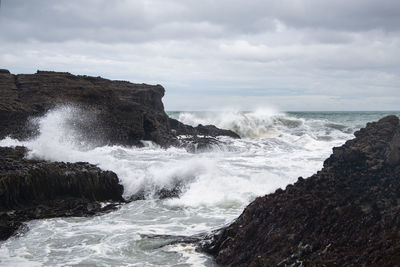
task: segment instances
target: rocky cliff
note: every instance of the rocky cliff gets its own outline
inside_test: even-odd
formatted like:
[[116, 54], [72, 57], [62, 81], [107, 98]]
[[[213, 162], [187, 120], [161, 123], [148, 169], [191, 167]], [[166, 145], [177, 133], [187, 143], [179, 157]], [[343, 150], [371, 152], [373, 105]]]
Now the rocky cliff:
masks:
[[375, 123], [370, 123], [363, 129], [355, 133], [356, 138], [346, 142], [343, 146], [333, 149], [333, 153], [324, 163], [324, 168], [316, 174], [306, 179], [300, 177], [294, 185], [288, 185], [285, 190], [278, 189], [275, 193], [258, 198], [247, 207], [239, 218], [229, 226], [216, 233], [204, 246], [205, 250], [214, 255], [218, 264], [230, 266], [400, 266], [400, 130], [399, 119], [394, 116], [388, 116]]
[[[85, 112], [84, 116], [90, 119], [74, 123], [78, 130], [90, 139], [96, 139], [97, 145], [110, 144], [133, 145], [141, 146], [141, 140], [150, 140], [162, 146], [179, 145], [177, 135], [183, 134], [198, 135], [236, 135], [233, 132], [216, 128], [202, 127], [198, 130], [169, 118], [165, 112], [162, 100], [165, 90], [161, 85], [136, 84], [125, 81], [112, 81], [100, 77], [78, 76], [65, 72], [38, 71], [34, 74], [23, 74], [13, 75], [7, 70], [0, 70], [0, 139], [9, 136], [19, 139], [24, 139], [37, 134], [37, 128], [29, 123], [31, 118], [40, 116], [58, 105], [72, 104], [79, 107]], [[171, 131], [177, 127], [178, 131]], [[171, 124], [175, 127], [171, 129]]]
[[81, 125], [81, 131], [90, 136], [95, 136], [104, 143], [131, 145], [140, 145], [139, 140], [151, 140], [161, 145], [167, 145], [174, 143], [175, 139], [169, 128], [168, 119], [161, 100], [164, 95], [164, 88], [160, 85], [135, 84], [124, 81], [112, 81], [98, 77], [82, 76], [76, 76], [69, 73], [39, 71], [35, 74], [24, 74], [14, 75], [3, 69], [0, 73], [0, 90], [1, 94], [0, 105], [0, 139], [8, 135], [20, 139], [28, 137], [35, 133], [35, 129], [27, 124], [29, 118], [40, 116], [58, 104], [71, 104], [82, 106], [93, 118], [90, 123]]
[[[149, 140], [165, 147], [172, 145], [188, 147], [200, 142], [206, 146], [216, 141], [215, 136], [226, 135], [238, 138], [234, 132], [219, 129], [214, 126], [205, 126], [191, 127], [169, 118], [165, 112], [162, 101], [165, 89], [160, 85], [133, 84], [125, 81], [112, 81], [98, 77], [78, 76], [61, 72], [39, 71], [35, 74], [25, 74], [13, 75], [7, 70], [0, 70], [0, 139], [9, 136], [20, 139], [30, 138], [38, 134], [38, 126], [32, 119], [43, 115], [48, 111], [61, 105], [72, 105], [79, 108], [78, 119], [74, 119], [67, 127], [71, 127], [86, 139], [95, 140], [95, 145], [113, 144], [141, 146], [141, 140]], [[27, 220], [64, 216], [86, 216], [112, 209], [120, 202], [124, 202], [122, 196], [123, 188], [119, 183], [118, 177], [112, 172], [104, 171], [88, 163], [67, 163], [25, 159], [26, 148], [22, 147], [12, 148], [0, 147], [0, 240], [8, 238]], [[160, 191], [160, 197], [177, 196], [179, 189], [168, 191]], [[178, 135], [192, 135], [190, 144], [178, 141]], [[100, 201], [115, 203], [103, 207]], [[197, 138], [198, 135], [207, 135], [207, 138]], [[144, 198], [139, 195], [130, 200]]]
[[6, 239], [20, 227], [22, 222], [27, 220], [54, 217], [77, 216], [85, 216], [115, 208], [114, 204], [102, 206], [100, 202], [120, 203], [125, 201], [122, 197], [123, 189], [116, 174], [109, 171], [103, 171], [93, 165], [86, 163], [47, 162], [38, 160], [28, 160], [24, 158], [26, 151], [24, 147], [9, 148], [0, 146], [0, 239]]

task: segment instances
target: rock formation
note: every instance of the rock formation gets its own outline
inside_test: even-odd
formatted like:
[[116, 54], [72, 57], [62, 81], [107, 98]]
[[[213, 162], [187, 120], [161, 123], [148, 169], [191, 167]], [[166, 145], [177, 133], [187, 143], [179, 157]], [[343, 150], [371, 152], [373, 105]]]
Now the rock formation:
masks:
[[306, 179], [300, 177], [294, 185], [288, 185], [285, 190], [279, 189], [274, 193], [258, 198], [247, 207], [239, 218], [227, 227], [217, 232], [210, 240], [206, 241], [203, 248], [208, 252], [215, 255], [217, 263], [225, 266], [400, 266], [400, 130], [399, 119], [394, 116], [388, 116], [375, 123], [368, 123], [366, 127], [355, 133], [356, 138], [346, 142], [343, 146], [333, 149], [333, 153], [324, 163], [324, 168], [316, 174]]
[[[0, 146], [0, 240], [8, 238], [21, 226], [21, 222], [28, 220], [54, 217], [77, 216], [85, 216], [113, 209], [117, 203], [124, 202], [122, 197], [123, 189], [116, 174], [109, 171], [103, 171], [93, 165], [86, 163], [44, 162], [46, 161], [23, 159], [27, 149], [23, 147], [10, 148]], [[113, 203], [103, 207], [99, 201]]]
[[58, 104], [71, 104], [81, 105], [87, 110], [92, 110], [99, 122], [82, 130], [94, 136], [94, 131], [103, 134], [105, 143], [132, 145], [138, 145], [140, 140], [150, 140], [165, 146], [175, 139], [168, 128], [168, 118], [164, 111], [161, 99], [164, 94], [164, 88], [160, 85], [133, 84], [125, 81], [112, 81], [98, 77], [76, 76], [69, 73], [39, 71], [35, 74], [25, 74], [13, 75], [3, 70], [0, 74], [0, 90], [3, 99], [0, 103], [0, 138], [10, 135], [19, 139], [29, 137], [33, 131], [25, 126], [28, 118], [41, 115]]
[[234, 132], [230, 130], [220, 129], [213, 125], [206, 125], [204, 126], [200, 124], [198, 126], [194, 127], [182, 123], [175, 119], [169, 118], [169, 123], [172, 131], [174, 135], [179, 137], [179, 146], [185, 147], [187, 151], [192, 152], [197, 152], [206, 151], [218, 147], [222, 143], [215, 137], [221, 136], [225, 136], [237, 139], [241, 137]]
[[170, 118], [169, 119], [169, 123], [171, 128], [174, 132], [175, 135], [199, 135], [213, 137], [222, 136], [226, 136], [234, 138], [240, 138], [240, 136], [234, 132], [230, 130], [220, 129], [213, 125], [204, 125], [206, 126], [199, 124], [198, 126], [194, 127], [182, 123], [177, 120]]
[[[112, 144], [141, 146], [141, 140], [149, 140], [165, 147], [172, 145], [189, 147], [188, 143], [178, 141], [178, 135], [190, 135], [192, 139], [190, 145], [201, 143], [205, 146], [218, 141], [214, 137], [220, 135], [239, 137], [231, 131], [218, 129], [214, 126], [205, 126], [191, 127], [169, 118], [165, 112], [162, 101], [165, 89], [160, 85], [133, 84], [125, 81], [112, 81], [98, 77], [76, 76], [66, 72], [39, 71], [35, 74], [25, 74], [13, 75], [8, 70], [0, 69], [0, 140], [7, 136], [19, 139], [25, 139], [38, 135], [38, 125], [32, 124], [30, 119], [44, 115], [48, 111], [60, 105], [71, 105], [79, 108], [79, 118], [73, 121], [68, 127], [72, 127], [87, 139], [95, 140], [97, 145]], [[0, 240], [8, 238], [27, 220], [64, 216], [85, 216], [115, 208], [115, 203], [103, 207], [99, 201], [108, 201], [112, 203], [124, 202], [122, 196], [123, 188], [118, 182], [118, 178], [113, 172], [103, 171], [89, 163], [74, 163], [48, 162], [37, 160], [28, 160], [24, 158], [26, 151], [24, 147], [10, 148], [0, 147]], [[160, 198], [175, 196], [181, 192], [178, 185], [170, 190], [159, 190]], [[131, 200], [143, 198], [144, 193], [134, 196]], [[210, 137], [197, 138], [198, 135], [207, 135]]]
[[24, 139], [36, 134], [37, 130], [34, 125], [29, 124], [30, 118], [41, 116], [49, 110], [60, 104], [72, 104], [82, 108], [90, 119], [83, 122], [77, 126], [82, 133], [90, 138], [94, 137], [100, 145], [107, 144], [134, 145], [141, 146], [141, 140], [150, 140], [162, 146], [179, 145], [176, 135], [178, 131], [171, 131], [170, 124], [179, 125], [179, 134], [190, 134], [235, 135], [231, 132], [208, 126], [193, 130], [191, 126], [186, 126], [168, 117], [164, 110], [162, 100], [165, 90], [161, 85], [134, 84], [126, 81], [111, 81], [100, 77], [78, 76], [65, 72], [39, 71], [35, 74], [22, 74], [14, 75], [6, 70], [0, 70], [0, 139], [9, 136], [19, 139]]

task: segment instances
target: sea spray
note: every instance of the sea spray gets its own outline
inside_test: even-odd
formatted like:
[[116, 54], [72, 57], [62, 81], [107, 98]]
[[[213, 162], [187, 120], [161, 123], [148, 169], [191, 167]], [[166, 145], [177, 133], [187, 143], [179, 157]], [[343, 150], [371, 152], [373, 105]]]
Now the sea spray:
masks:
[[[352, 133], [356, 128], [351, 125], [346, 125], [329, 121], [329, 118], [313, 119], [305, 119], [295, 113], [284, 113], [271, 109], [259, 109], [254, 111], [236, 111], [232, 110], [220, 112], [171, 112], [170, 115], [186, 124], [196, 126], [199, 124], [212, 124], [218, 127], [231, 130], [236, 132], [243, 138], [270, 138], [282, 135], [292, 135], [296, 136], [309, 135], [316, 139], [330, 139], [332, 134], [335, 135], [331, 138], [347, 138], [345, 136]], [[362, 124], [357, 126], [362, 128]]]
[[[31, 140], [20, 141], [7, 138], [0, 141], [0, 145], [26, 145], [30, 150], [29, 156], [58, 161], [85, 161], [96, 164], [101, 168], [116, 172], [125, 189], [124, 194], [127, 199], [141, 191], [146, 192], [145, 199], [132, 202], [115, 212], [92, 218], [60, 218], [29, 222], [30, 231], [20, 238], [12, 238], [0, 244], [0, 264], [58, 266], [75, 264], [80, 265], [128, 265], [135, 263], [141, 266], [175, 266], [181, 264], [192, 264], [198, 266], [209, 266], [213, 264], [210, 258], [193, 250], [190, 245], [170, 244], [171, 236], [187, 236], [207, 232], [225, 225], [238, 216], [246, 205], [256, 197], [266, 194], [295, 181], [300, 176], [307, 177], [322, 167], [322, 162], [331, 152], [332, 147], [339, 145], [354, 135], [345, 129], [356, 129], [362, 122], [355, 120], [348, 122], [346, 113], [342, 122], [335, 116], [316, 114], [302, 114], [262, 111], [244, 113], [235, 111], [230, 115], [216, 113], [208, 115], [192, 112], [178, 112], [175, 117], [190, 115], [193, 123], [212, 124], [225, 119], [226, 128], [242, 130], [243, 139], [219, 138], [227, 149], [212, 150], [199, 153], [190, 153], [181, 148], [163, 149], [147, 141], [144, 148], [116, 146], [87, 146], [94, 141], [70, 127], [82, 111], [75, 108], [56, 108], [39, 119], [39, 135]], [[183, 187], [179, 197], [161, 200], [156, 192], [163, 188], [172, 189], [177, 184]]]
[[[337, 139], [342, 140], [351, 135], [337, 131], [333, 142], [320, 141], [316, 135], [319, 129], [307, 129], [308, 124], [301, 120], [289, 117], [282, 123], [284, 114], [262, 110], [250, 113], [235, 112], [231, 115], [212, 116], [212, 118], [225, 117], [224, 123], [232, 126], [241, 125], [242, 129], [246, 127], [259, 133], [261, 128], [267, 129], [271, 132], [275, 131], [278, 135], [254, 139], [248, 137], [241, 140], [236, 140], [225, 137], [220, 138], [223, 144], [232, 149], [210, 151], [203, 153], [194, 154], [178, 148], [161, 149], [147, 140], [144, 148], [113, 146], [104, 146], [88, 149], [88, 144], [97, 142], [94, 140], [89, 140], [75, 126], [77, 122], [83, 122], [85, 112], [78, 107], [69, 105], [63, 105], [52, 110], [40, 118], [36, 119], [40, 134], [31, 140], [19, 142], [8, 138], [0, 142], [4, 145], [23, 145], [28, 147], [30, 151], [28, 156], [55, 161], [67, 161], [71, 162], [86, 161], [97, 165], [102, 168], [116, 172], [125, 188], [124, 195], [128, 198], [142, 191], [146, 198], [158, 198], [156, 192], [162, 189], [171, 190], [178, 185], [182, 187], [180, 199], [170, 200], [169, 203], [185, 205], [226, 205], [223, 203], [235, 203], [239, 206], [243, 205], [258, 195], [264, 194], [293, 181], [299, 175], [307, 175], [307, 165], [311, 165], [309, 159], [315, 157], [315, 152], [326, 150], [327, 144], [334, 145]], [[191, 114], [192, 118], [196, 118], [196, 114]], [[238, 122], [234, 121], [236, 115]]]

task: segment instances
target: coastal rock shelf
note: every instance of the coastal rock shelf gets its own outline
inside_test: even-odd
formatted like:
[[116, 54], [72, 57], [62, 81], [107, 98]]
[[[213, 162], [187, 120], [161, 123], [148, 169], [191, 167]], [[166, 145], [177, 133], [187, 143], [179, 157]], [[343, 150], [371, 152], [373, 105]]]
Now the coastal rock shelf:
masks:
[[[11, 148], [7, 147], [0, 147], [0, 240], [8, 238], [21, 226], [21, 222], [28, 220], [54, 217], [81, 216], [93, 215], [99, 212], [115, 209], [117, 204], [125, 201], [122, 197], [123, 189], [116, 174], [110, 171], [103, 171], [95, 166], [87, 163], [77, 163], [47, 162], [39, 160], [28, 160], [24, 158], [26, 151], [24, 147]], [[100, 202], [110, 202], [104, 207]]]
[[355, 133], [356, 138], [348, 141], [342, 146], [333, 149], [333, 153], [324, 163], [324, 168], [316, 174], [306, 179], [300, 177], [294, 185], [288, 185], [285, 190], [278, 189], [275, 193], [258, 198], [247, 207], [239, 218], [229, 226], [215, 233], [211, 240], [206, 241], [203, 248], [215, 256], [218, 264], [229, 266], [344, 266], [355, 264], [355, 266], [397, 266], [400, 262], [400, 131], [399, 119], [395, 116], [388, 116], [375, 123], [368, 123], [366, 127]]

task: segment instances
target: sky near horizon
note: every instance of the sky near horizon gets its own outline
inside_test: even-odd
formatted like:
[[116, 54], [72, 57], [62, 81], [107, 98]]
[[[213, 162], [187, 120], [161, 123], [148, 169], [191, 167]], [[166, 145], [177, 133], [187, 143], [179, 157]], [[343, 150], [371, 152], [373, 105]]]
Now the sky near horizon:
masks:
[[278, 0], [274, 1], [260, 0], [134, 0], [130, 1], [80, 0], [59, 1], [49, 0], [1, 0], [0, 13], [0, 68], [7, 68], [13, 73], [34, 73], [37, 69], [44, 70], [66, 71], [76, 74], [99, 76], [110, 79], [120, 79], [138, 83], [161, 84], [167, 89], [163, 101], [167, 110], [214, 110], [230, 108], [244, 110], [251, 110], [264, 107], [282, 110], [400, 110], [400, 0]]

